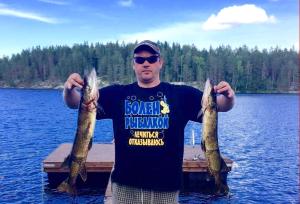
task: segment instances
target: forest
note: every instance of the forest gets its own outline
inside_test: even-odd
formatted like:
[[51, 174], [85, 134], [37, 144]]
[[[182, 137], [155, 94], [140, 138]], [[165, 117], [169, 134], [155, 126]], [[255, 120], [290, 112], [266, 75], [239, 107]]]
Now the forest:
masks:
[[[204, 84], [206, 78], [210, 78], [216, 82], [224, 80], [230, 83], [234, 90], [240, 93], [263, 93], [294, 92], [298, 90], [299, 65], [299, 53], [293, 48], [289, 49], [285, 48], [272, 47], [268, 49], [249, 48], [245, 45], [234, 49], [229, 46], [221, 45], [215, 48], [201, 49], [194, 45], [181, 45], [177, 43], [158, 42], [165, 63], [161, 72], [161, 79], [164, 81], [199, 85]], [[42, 82], [49, 83], [53, 85], [63, 84], [70, 73], [76, 72], [83, 75], [85, 69], [95, 68], [100, 79], [103, 84], [119, 83], [124, 84], [134, 82], [135, 78], [132, 66], [133, 49], [136, 43], [122, 43], [118, 42], [100, 43], [91, 43], [86, 42], [70, 46], [56, 46], [42, 47], [38, 46], [24, 50], [20, 53], [7, 57], [0, 58], [0, 87], [31, 87]]]

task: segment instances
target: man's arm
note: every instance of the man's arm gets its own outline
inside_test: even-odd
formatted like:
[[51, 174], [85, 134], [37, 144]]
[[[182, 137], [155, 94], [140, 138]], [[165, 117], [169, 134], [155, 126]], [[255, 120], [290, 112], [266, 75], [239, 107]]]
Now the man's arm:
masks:
[[219, 96], [218, 94], [217, 99], [218, 111], [221, 112], [225, 112], [231, 110], [234, 105], [235, 98], [235, 94], [233, 90], [230, 85], [226, 82], [225, 81], [221, 81], [218, 85], [214, 87], [215, 91], [220, 94]]
[[81, 77], [78, 73], [74, 73], [70, 75], [64, 85], [63, 97], [65, 102], [67, 106], [74, 109], [78, 108], [80, 103], [81, 95], [80, 89], [82, 88], [83, 82], [82, 78]]

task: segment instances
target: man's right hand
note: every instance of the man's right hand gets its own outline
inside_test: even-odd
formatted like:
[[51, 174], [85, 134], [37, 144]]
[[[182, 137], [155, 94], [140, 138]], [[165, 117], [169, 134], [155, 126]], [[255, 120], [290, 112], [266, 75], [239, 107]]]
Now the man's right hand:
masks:
[[72, 73], [68, 78], [64, 85], [64, 88], [68, 90], [70, 90], [74, 88], [75, 87], [77, 87], [81, 89], [83, 86], [84, 82], [80, 75], [77, 73]]
[[[81, 95], [80, 91], [78, 91], [78, 89], [82, 89], [84, 82], [80, 75], [78, 73], [74, 73], [70, 75], [64, 85], [64, 90], [63, 94], [64, 100], [68, 107], [73, 108], [78, 108], [79, 106]], [[75, 87], [75, 91], [74, 89]]]

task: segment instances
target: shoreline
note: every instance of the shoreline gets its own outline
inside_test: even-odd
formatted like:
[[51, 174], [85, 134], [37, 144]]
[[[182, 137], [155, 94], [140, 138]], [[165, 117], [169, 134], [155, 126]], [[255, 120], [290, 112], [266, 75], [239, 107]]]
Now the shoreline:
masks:
[[[11, 89], [36, 90], [62, 90], [64, 89], [64, 85], [62, 84], [48, 85], [50, 84], [39, 86], [40, 85], [24, 86], [11, 86], [0, 84], [0, 89]], [[236, 94], [299, 94], [300, 92], [295, 90], [293, 91], [259, 91], [255, 92], [251, 91], [236, 91]], [[188, 83], [182, 83], [182, 85], [189, 85], [201, 90], [203, 90], [198, 86], [193, 85], [195, 84]], [[106, 84], [101, 84], [99, 87], [101, 88], [110, 85], [109, 83], [104, 83]], [[174, 84], [178, 84], [176, 82]], [[171, 81], [172, 85], [173, 83]]]

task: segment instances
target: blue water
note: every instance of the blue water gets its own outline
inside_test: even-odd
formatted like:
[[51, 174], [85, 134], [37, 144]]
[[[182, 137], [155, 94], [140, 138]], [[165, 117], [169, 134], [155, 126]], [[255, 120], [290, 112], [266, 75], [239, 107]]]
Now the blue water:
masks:
[[[299, 147], [298, 128], [299, 115], [298, 96], [281, 94], [259, 95], [253, 94], [251, 95], [237, 95], [235, 108], [228, 112], [219, 114], [219, 138], [222, 154], [235, 161], [234, 169], [228, 174], [228, 182], [231, 192], [229, 196], [218, 198], [197, 193], [185, 193], [180, 195], [180, 203], [299, 203]], [[59, 193], [48, 187], [47, 176], [42, 170], [42, 161], [61, 143], [68, 142], [72, 144], [76, 128], [77, 110], [67, 109], [62, 100], [61, 91], [55, 90], [34, 90], [0, 89], [0, 203], [68, 203], [74, 201], [69, 196]], [[94, 141], [108, 143], [112, 140], [111, 120], [97, 121]], [[79, 203], [103, 203], [103, 191], [95, 189], [82, 189], [76, 200]], [[191, 130], [194, 129], [196, 136], [196, 143], [199, 144], [201, 128], [198, 123], [189, 123], [186, 128], [185, 143], [191, 145]]]

